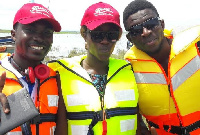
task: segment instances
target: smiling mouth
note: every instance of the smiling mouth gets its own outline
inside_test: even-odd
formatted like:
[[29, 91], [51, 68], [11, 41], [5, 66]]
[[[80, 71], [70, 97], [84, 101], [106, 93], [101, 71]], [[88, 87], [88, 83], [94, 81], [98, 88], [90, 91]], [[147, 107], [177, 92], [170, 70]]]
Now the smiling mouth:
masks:
[[103, 53], [108, 53], [109, 51], [110, 50], [106, 48], [104, 49], [99, 50]]
[[32, 49], [37, 50], [43, 50], [44, 48], [45, 47], [37, 46], [31, 46]]
[[145, 43], [148, 45], [153, 45], [154, 44], [156, 39], [153, 39], [148, 41]]

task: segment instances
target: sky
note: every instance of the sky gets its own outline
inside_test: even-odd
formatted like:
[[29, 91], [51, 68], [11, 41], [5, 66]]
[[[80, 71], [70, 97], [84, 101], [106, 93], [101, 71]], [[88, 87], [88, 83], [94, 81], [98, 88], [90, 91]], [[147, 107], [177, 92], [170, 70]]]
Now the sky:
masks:
[[[200, 17], [199, 10], [200, 0], [150, 0], [148, 1], [152, 2], [157, 9], [161, 19], [164, 19], [165, 23], [165, 28], [170, 29], [180, 29], [191, 26], [200, 25]], [[91, 5], [95, 3], [99, 2], [99, 0], [34, 0], [34, 2], [42, 4], [46, 7], [48, 7], [53, 14], [56, 19], [60, 22], [62, 29], [62, 31], [79, 31], [80, 29], [80, 23], [84, 13], [87, 8]], [[12, 24], [15, 14], [20, 7], [24, 4], [33, 1], [31, 0], [1, 0], [0, 9], [0, 29], [4, 29], [11, 30], [12, 28]], [[105, 2], [111, 5], [116, 9], [117, 9], [120, 14], [121, 24], [122, 27], [124, 31], [124, 28], [122, 18], [124, 8], [132, 1], [130, 0], [102, 0], [100, 1]]]

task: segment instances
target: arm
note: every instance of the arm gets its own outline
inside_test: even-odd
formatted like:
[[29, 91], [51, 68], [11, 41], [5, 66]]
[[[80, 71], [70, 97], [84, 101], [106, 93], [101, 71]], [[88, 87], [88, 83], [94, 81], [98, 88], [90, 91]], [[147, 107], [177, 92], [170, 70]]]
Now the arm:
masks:
[[139, 112], [139, 106], [138, 108], [137, 111], [138, 109], [137, 116], [137, 120], [138, 118], [137, 125], [137, 131], [136, 135], [151, 135], [149, 131], [142, 118], [142, 116]]
[[150, 132], [148, 129], [142, 118], [142, 116], [139, 112], [139, 107], [138, 109], [137, 115], [138, 123], [137, 124], [138, 128], [137, 126], [137, 131], [136, 135], [158, 135], [155, 128], [153, 127], [150, 128]]
[[68, 133], [67, 119], [66, 114], [66, 109], [63, 98], [61, 88], [60, 76], [58, 72], [57, 77], [58, 93], [59, 97], [58, 106], [57, 118], [56, 125], [55, 135], [67, 135]]

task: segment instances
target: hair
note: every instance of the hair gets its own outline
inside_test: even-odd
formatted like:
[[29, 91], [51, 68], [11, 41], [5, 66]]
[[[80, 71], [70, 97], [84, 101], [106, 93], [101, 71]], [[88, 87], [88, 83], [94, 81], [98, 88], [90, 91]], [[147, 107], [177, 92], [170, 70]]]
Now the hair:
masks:
[[146, 9], [148, 8], [155, 12], [159, 18], [159, 15], [156, 8], [155, 7], [151, 2], [144, 0], [135, 0], [133, 1], [127, 5], [123, 12], [123, 23], [126, 30], [128, 30], [128, 28], [126, 26], [126, 22], [130, 15], [131, 15], [139, 11], [140, 10]]
[[[49, 21], [43, 19], [39, 20], [38, 20], [34, 22], [41, 21], [50, 28], [53, 29], [53, 26]], [[15, 25], [14, 23], [13, 29], [16, 30], [17, 30], [18, 27], [20, 23], [18, 22], [17, 21]], [[30, 24], [34, 23], [33, 21], [32, 23], [28, 23]], [[27, 23], [26, 25], [28, 25]]]
[[17, 30], [19, 23], [17, 22], [13, 27], [14, 30]]

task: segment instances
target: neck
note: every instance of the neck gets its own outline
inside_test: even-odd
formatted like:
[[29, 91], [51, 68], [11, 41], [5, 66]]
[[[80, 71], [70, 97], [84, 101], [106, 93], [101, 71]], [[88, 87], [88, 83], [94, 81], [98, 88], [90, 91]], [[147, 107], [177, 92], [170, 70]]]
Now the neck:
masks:
[[13, 57], [11, 57], [10, 60], [11, 65], [19, 72], [24, 72], [24, 69], [17, 64], [13, 59]]
[[42, 62], [38, 61], [40, 62], [36, 61], [32, 61], [28, 59], [21, 57], [20, 57], [15, 54], [12, 56], [11, 57], [11, 63], [16, 69], [20, 69], [21, 71], [25, 71], [25, 69], [27, 69], [29, 67], [33, 67], [33, 68]]
[[96, 59], [97, 60], [91, 59], [90, 60], [87, 56], [87, 58], [83, 60], [81, 66], [82, 64], [82, 66], [88, 73], [95, 74], [101, 74], [99, 75], [107, 74], [108, 70], [108, 65], [109, 61], [100, 61]]
[[159, 50], [160, 51], [154, 54], [149, 55], [154, 58], [158, 63], [162, 63], [162, 62], [167, 60], [168, 61], [171, 49], [171, 41], [166, 38], [163, 40], [163, 41], [161, 46], [163, 47]]
[[172, 41], [167, 39], [166, 37], [166, 40], [163, 41], [163, 45], [161, 49], [158, 53], [152, 55], [151, 57], [152, 57], [162, 66], [165, 71], [166, 75], [168, 74], [168, 65], [169, 59], [171, 48], [171, 43]]

